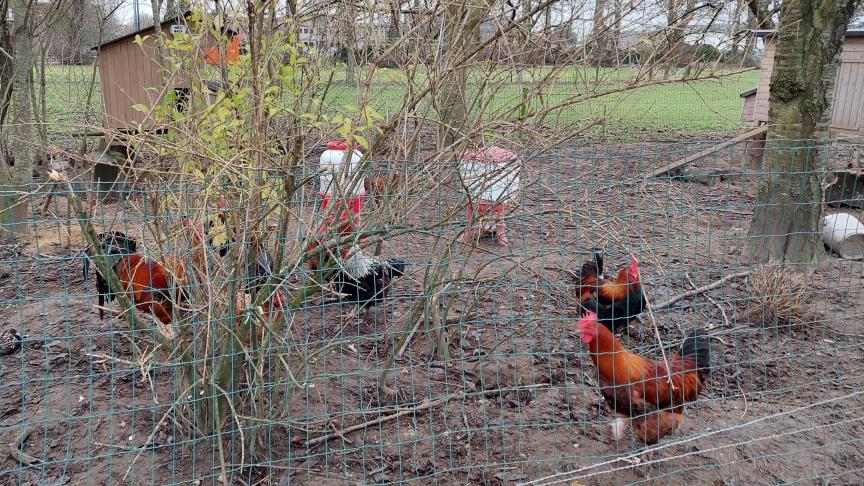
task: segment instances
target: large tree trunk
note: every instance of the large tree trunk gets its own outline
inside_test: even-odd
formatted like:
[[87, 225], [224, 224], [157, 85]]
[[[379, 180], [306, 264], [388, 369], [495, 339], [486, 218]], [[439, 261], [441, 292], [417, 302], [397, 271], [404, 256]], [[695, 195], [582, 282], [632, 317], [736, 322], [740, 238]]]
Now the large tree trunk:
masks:
[[608, 49], [606, 25], [606, 0], [595, 0], [594, 5], [592, 34], [594, 49], [593, 57], [592, 61], [597, 63], [597, 67], [602, 63], [605, 58]]
[[445, 48], [443, 68], [450, 70], [442, 79], [436, 98], [439, 123], [439, 150], [453, 150], [455, 144], [463, 138], [462, 134], [468, 120], [467, 93], [468, 68], [451, 64], [461, 57], [466, 46], [474, 46], [479, 25], [487, 13], [484, 1], [475, 1], [466, 4], [450, 3], [444, 14], [443, 34], [445, 38]]
[[769, 133], [765, 164], [767, 176], [760, 186], [750, 230], [752, 259], [756, 262], [785, 262], [808, 265], [817, 262], [823, 254], [819, 227], [822, 201], [821, 174], [825, 166], [820, 144], [827, 140], [829, 115], [836, 73], [847, 27], [859, 0], [814, 0], [810, 2], [788, 2], [781, 12], [778, 42], [770, 88], [770, 117], [772, 125]]
[[[8, 2], [5, 0], [0, 0], [0, 49], [4, 50], [0, 52], [0, 134], [2, 134], [2, 128], [12, 92], [11, 88], [12, 76], [12, 58], [3, 53], [11, 54], [13, 50], [11, 43], [11, 31], [9, 23], [7, 20], [8, 14]], [[0, 163], [4, 155], [0, 150]], [[0, 146], [2, 146], [2, 141], [0, 141]]]
[[4, 163], [0, 165], [0, 186], [4, 186], [10, 192], [0, 192], [0, 223], [11, 224], [12, 231], [16, 233], [26, 233], [26, 224], [15, 224], [26, 220], [29, 215], [29, 206], [27, 198], [19, 199], [20, 194], [29, 191], [32, 178], [34, 155], [34, 146], [32, 134], [32, 110], [30, 94], [30, 78], [33, 69], [32, 22], [29, 7], [31, 3], [27, 0], [12, 0], [10, 4], [14, 16], [12, 32], [15, 37], [13, 44], [13, 74], [10, 112], [7, 118], [8, 148], [14, 159], [14, 164], [10, 167]]

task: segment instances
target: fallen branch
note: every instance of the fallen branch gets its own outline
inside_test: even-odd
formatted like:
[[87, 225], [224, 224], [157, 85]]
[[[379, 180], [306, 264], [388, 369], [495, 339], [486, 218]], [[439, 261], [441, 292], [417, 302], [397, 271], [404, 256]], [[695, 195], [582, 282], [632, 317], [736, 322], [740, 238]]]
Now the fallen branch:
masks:
[[36, 429], [36, 425], [30, 425], [32, 426], [25, 427], [18, 435], [16, 439], [9, 444], [9, 455], [21, 464], [29, 466], [37, 465], [42, 463], [42, 461], [23, 452], [22, 447], [27, 437]]
[[418, 405], [414, 407], [402, 409], [396, 413], [365, 422], [339, 430], [317, 438], [308, 440], [305, 445], [309, 448], [327, 441], [334, 438], [340, 438], [345, 440], [345, 435], [371, 426], [391, 421], [397, 418], [434, 407], [443, 404], [452, 399], [465, 395], [459, 395], [443, 398], [433, 401], [426, 399]]
[[682, 299], [694, 296], [719, 287], [726, 282], [733, 279], [744, 277], [750, 274], [749, 270], [725, 276], [722, 278], [711, 284], [688, 291], [673, 297], [668, 300], [652, 306], [653, 309], [658, 310], [668, 307]]

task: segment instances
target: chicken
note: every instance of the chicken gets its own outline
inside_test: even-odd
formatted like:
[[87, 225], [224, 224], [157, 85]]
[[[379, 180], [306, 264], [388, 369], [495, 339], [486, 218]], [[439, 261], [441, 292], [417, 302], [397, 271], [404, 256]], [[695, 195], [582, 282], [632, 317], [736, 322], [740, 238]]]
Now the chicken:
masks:
[[[285, 292], [280, 289], [276, 289], [271, 296], [264, 301], [261, 307], [265, 324], [260, 326], [253, 322], [257, 330], [258, 340], [259, 343], [263, 341], [268, 327], [272, 328], [273, 325], [281, 320], [282, 316], [287, 300]], [[238, 296], [237, 303], [236, 312], [238, 316], [242, 315], [254, 302], [254, 297], [250, 294], [244, 293]], [[251, 343], [251, 332], [245, 336], [244, 341], [248, 348]]]
[[596, 294], [601, 302], [608, 303], [624, 298], [637, 287], [641, 288], [641, 283], [638, 262], [635, 258], [631, 257], [628, 266], [622, 267], [613, 281], [606, 280], [603, 276], [603, 256], [601, 250], [596, 249], [592, 250], [592, 259], [582, 265], [579, 275], [574, 276], [574, 283], [582, 301]]
[[[253, 304], [258, 293], [273, 273], [275, 263], [272, 256], [259, 244], [254, 236], [250, 238], [247, 249], [257, 249], [258, 254], [254, 264], [247, 257], [246, 264], [246, 280], [242, 292], [238, 295], [236, 311], [238, 315], [242, 315], [244, 311]], [[267, 326], [271, 326], [282, 318], [282, 313], [287, 302], [287, 296], [277, 282], [269, 295], [260, 306]], [[259, 342], [264, 339], [266, 326], [257, 326]], [[251, 333], [245, 340], [247, 347], [251, 341]]]
[[[271, 255], [260, 247], [255, 264], [248, 264], [246, 275], [246, 283], [244, 287], [244, 295], [237, 300], [237, 315], [242, 314], [243, 310], [251, 306], [258, 293], [270, 277], [275, 264]], [[264, 301], [261, 306], [267, 326], [271, 326], [282, 318], [282, 313], [287, 302], [287, 297], [284, 291], [277, 286]], [[265, 326], [258, 326], [259, 341], [263, 340], [266, 330]], [[246, 338], [246, 345], [250, 344], [251, 333]], [[249, 244], [250, 248], [256, 246], [254, 240]]]
[[366, 255], [358, 248], [354, 246], [349, 257], [344, 262], [334, 278], [337, 292], [348, 295], [348, 300], [356, 303], [363, 308], [375, 306], [387, 296], [392, 281], [396, 278], [404, 275], [407, 263], [398, 259], [384, 259]]
[[[185, 280], [185, 272], [183, 264], [176, 260], [172, 260], [171, 271], [155, 260], [149, 259], [139, 254], [133, 254], [128, 256], [123, 256], [113, 267], [122, 285], [137, 309], [153, 315], [164, 324], [170, 324], [173, 319], [173, 309], [178, 302], [184, 299], [182, 289], [174, 286], [175, 282], [179, 283]], [[108, 292], [109, 302], [112, 295]]]
[[635, 258], [631, 258], [628, 266], [623, 267], [613, 281], [609, 281], [603, 278], [603, 256], [599, 249], [593, 249], [592, 254], [592, 259], [583, 264], [579, 275], [574, 278], [581, 306], [581, 315], [591, 312], [597, 314], [598, 321], [608, 328], [613, 332], [626, 329], [631, 321], [644, 311], [646, 306], [640, 278], [638, 262]]
[[589, 298], [596, 293], [598, 287], [600, 282], [604, 281], [602, 270], [603, 268], [603, 255], [601, 250], [594, 248], [592, 251], [592, 258], [584, 263], [581, 267], [578, 275], [573, 275], [573, 280], [577, 291], [579, 295], [579, 301], [581, 302]]
[[576, 324], [582, 340], [588, 345], [591, 358], [599, 373], [602, 393], [611, 409], [619, 416], [613, 426], [613, 434], [617, 440], [621, 438], [627, 421], [631, 419], [635, 436], [646, 444], [656, 443], [662, 437], [676, 432], [682, 423], [684, 404], [695, 401], [705, 386], [705, 380], [711, 371], [710, 339], [703, 331], [694, 331], [686, 337], [679, 352], [669, 357], [668, 366], [662, 361], [653, 361], [627, 351], [606, 326], [598, 325], [597, 314], [589, 312]]
[[[344, 252], [337, 262], [338, 268], [332, 278], [337, 293], [345, 295], [345, 300], [357, 304], [360, 309], [366, 309], [375, 306], [384, 300], [389, 292], [390, 284], [398, 277], [403, 276], [407, 265], [405, 261], [398, 259], [385, 259], [367, 255], [357, 246], [353, 246], [347, 251], [348, 257]], [[321, 252], [314, 252], [319, 246], [319, 241], [313, 241], [307, 248], [307, 263], [312, 271], [319, 270], [322, 259]]]
[[190, 220], [186, 220], [186, 224], [191, 234], [192, 243], [193, 247], [199, 247], [203, 240], [203, 236], [206, 236], [209, 248], [214, 249], [224, 258], [227, 254], [231, 243], [235, 242], [229, 233], [227, 221], [226, 211], [228, 207], [227, 202], [224, 198], [220, 198], [219, 204], [220, 212], [206, 215], [203, 222], [194, 223]]
[[[172, 322], [173, 309], [177, 300], [183, 298], [182, 289], [177, 289], [176, 295], [172, 295], [173, 283], [185, 281], [185, 268], [177, 258], [169, 259], [167, 263], [171, 271], [160, 263], [137, 254], [137, 243], [134, 238], [128, 237], [121, 232], [115, 232], [99, 234], [102, 244], [102, 251], [108, 264], [116, 273], [122, 288], [126, 291], [137, 309], [152, 314], [164, 324]], [[97, 287], [100, 309], [100, 319], [104, 317], [103, 307], [106, 300], [110, 303], [114, 297], [107, 280], [97, 269]], [[88, 248], [84, 264], [84, 278], [88, 279], [90, 260], [93, 256], [92, 248]]]
[[602, 299], [592, 296], [585, 300], [580, 305], [580, 315], [584, 316], [591, 312], [595, 313], [598, 321], [613, 333], [627, 329], [629, 325], [644, 309], [644, 297], [641, 290], [636, 291], [634, 290], [621, 299], [610, 302], [606, 302]]
[[[113, 267], [119, 260], [121, 256], [133, 254], [137, 252], [137, 242], [134, 238], [128, 237], [123, 233], [118, 231], [107, 233], [101, 233], [98, 236], [102, 244], [102, 252], [109, 267]], [[96, 275], [100, 319], [104, 318], [104, 306], [107, 295], [109, 303], [113, 298], [108, 282], [97, 268]], [[90, 259], [94, 256], [93, 248], [88, 248], [85, 252], [86, 253], [83, 264], [83, 277], [86, 282], [89, 278]]]

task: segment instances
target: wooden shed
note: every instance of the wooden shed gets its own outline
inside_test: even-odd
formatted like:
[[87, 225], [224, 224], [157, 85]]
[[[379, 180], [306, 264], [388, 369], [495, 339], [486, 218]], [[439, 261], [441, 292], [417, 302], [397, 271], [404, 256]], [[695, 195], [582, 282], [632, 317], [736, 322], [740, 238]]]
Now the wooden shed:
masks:
[[[832, 105], [830, 128], [834, 133], [846, 133], [864, 135], [864, 30], [849, 30], [846, 34], [845, 44], [841, 56], [841, 64], [838, 70]], [[757, 126], [769, 122], [769, 99], [770, 83], [777, 44], [777, 38], [774, 31], [757, 31], [756, 36], [764, 40], [764, 52], [761, 63], [758, 86], [741, 94], [743, 99], [742, 120]]]
[[[97, 52], [102, 94], [104, 118], [103, 125], [107, 129], [124, 131], [141, 123], [144, 129], [152, 128], [152, 120], [148, 119], [147, 114], [132, 108], [137, 103], [151, 108], [159, 101], [158, 96], [163, 90], [163, 71], [158, 61], [155, 32], [155, 27], [151, 26], [93, 47]], [[193, 33], [202, 31], [202, 27], [191, 20], [191, 12], [180, 16], [166, 19], [161, 22], [161, 31], [169, 40], [177, 33]], [[202, 65], [219, 63], [219, 45], [216, 37], [208, 34], [202, 37], [199, 47], [191, 53]], [[237, 61], [240, 51], [239, 37], [236, 31], [226, 29], [223, 39], [230, 39], [225, 46], [227, 62]], [[171, 89], [179, 94], [178, 98], [189, 97], [190, 87], [182, 74], [173, 77]], [[141, 45], [135, 42], [137, 36], [144, 39]]]

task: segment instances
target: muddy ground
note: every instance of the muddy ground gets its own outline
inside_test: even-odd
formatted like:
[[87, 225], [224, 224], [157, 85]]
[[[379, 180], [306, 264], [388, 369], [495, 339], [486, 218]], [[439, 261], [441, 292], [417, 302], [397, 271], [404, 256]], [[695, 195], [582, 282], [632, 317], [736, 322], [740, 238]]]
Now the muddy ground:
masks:
[[[460, 221], [429, 232], [412, 232], [389, 239], [382, 253], [410, 261], [409, 275], [398, 282], [392, 299], [360, 323], [343, 321], [350, 308], [313, 299], [291, 316], [287, 339], [309, 351], [335, 338], [338, 344], [294, 377], [306, 383], [261, 429], [269, 448], [243, 458], [251, 467], [224, 466], [234, 484], [368, 484], [372, 483], [501, 484], [538, 480], [588, 484], [632, 483], [691, 484], [864, 483], [864, 397], [864, 343], [861, 263], [833, 258], [807, 280], [816, 323], [794, 326], [756, 322], [744, 312], [750, 304], [746, 279], [739, 278], [655, 312], [657, 329], [665, 345], [676, 345], [691, 328], [707, 328], [713, 336], [715, 367], [706, 393], [689, 408], [681, 433], [663, 441], [653, 457], [639, 456], [641, 464], [619, 459], [641, 448], [631, 438], [615, 444], [606, 428], [611, 417], [594, 385], [597, 375], [574, 329], [574, 303], [567, 286], [567, 270], [577, 270], [593, 245], [609, 248], [609, 265], [624, 264], [624, 246], [639, 256], [647, 294], [654, 304], [747, 268], [747, 233], [758, 176], [743, 174], [743, 154], [736, 149], [701, 161], [679, 179], [641, 181], [640, 174], [702, 147], [684, 140], [580, 147], [527, 160], [522, 195], [509, 217], [511, 250], [500, 250], [491, 239], [457, 248], [450, 261], [477, 279], [449, 289], [448, 363], [436, 359], [432, 333], [421, 328], [388, 379], [398, 393], [396, 404], [382, 398], [379, 377], [406, 315], [419, 296], [425, 271], [441, 251], [429, 249], [434, 239], [457, 232]], [[61, 208], [38, 227], [38, 237], [0, 247], [0, 321], [28, 336], [23, 351], [0, 358], [0, 482], [7, 484], [215, 484], [222, 471], [215, 438], [192, 439], [185, 418], [173, 414], [147, 444], [155, 425], [179, 396], [184, 385], [173, 363], [157, 366], [153, 387], [134, 366], [123, 321], [98, 318], [94, 283], [82, 279], [80, 230], [57, 223]], [[647, 316], [620, 339], [627, 347], [659, 358], [654, 328]], [[406, 218], [419, 225], [449, 212], [461, 214], [454, 199], [429, 197]], [[306, 440], [401, 412], [399, 418], [369, 425], [308, 448]], [[24, 430], [31, 431], [21, 449], [40, 461], [28, 466], [11, 457], [8, 445]], [[273, 382], [274, 405], [289, 382], [277, 373]], [[856, 161], [844, 151], [831, 162], [840, 168]]]

